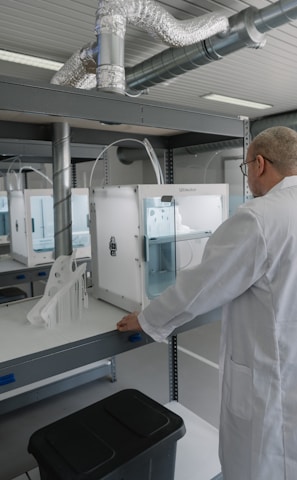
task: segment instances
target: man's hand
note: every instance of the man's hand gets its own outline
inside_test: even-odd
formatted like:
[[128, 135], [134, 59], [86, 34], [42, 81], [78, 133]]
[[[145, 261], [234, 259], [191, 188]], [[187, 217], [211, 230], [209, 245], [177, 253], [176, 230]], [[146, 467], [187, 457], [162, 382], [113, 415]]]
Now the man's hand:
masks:
[[117, 329], [122, 332], [129, 331], [142, 331], [141, 327], [138, 321], [138, 312], [133, 312], [123, 317], [117, 324]]

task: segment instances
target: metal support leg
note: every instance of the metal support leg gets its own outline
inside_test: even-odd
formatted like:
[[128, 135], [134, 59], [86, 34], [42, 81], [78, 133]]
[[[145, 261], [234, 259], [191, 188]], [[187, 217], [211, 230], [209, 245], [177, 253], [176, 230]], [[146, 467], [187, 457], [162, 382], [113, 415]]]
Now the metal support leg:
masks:
[[[177, 336], [171, 336], [168, 340], [169, 369], [169, 401], [178, 401], [178, 369], [177, 346]], [[165, 153], [164, 159], [165, 163], [165, 182], [170, 184], [174, 183], [173, 155], [173, 149], [169, 148]]]
[[168, 340], [169, 367], [169, 401], [178, 401], [178, 369], [177, 346], [177, 336], [171, 336]]
[[116, 373], [116, 358], [114, 355], [113, 358], [112, 356], [110, 360], [111, 362], [111, 382], [115, 382], [117, 380]]

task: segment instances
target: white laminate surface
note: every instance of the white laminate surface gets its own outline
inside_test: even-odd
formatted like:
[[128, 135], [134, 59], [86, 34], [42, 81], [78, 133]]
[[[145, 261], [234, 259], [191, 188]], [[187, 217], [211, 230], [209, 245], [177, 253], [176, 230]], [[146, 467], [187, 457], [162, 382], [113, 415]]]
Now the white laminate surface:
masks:
[[116, 329], [116, 323], [126, 312], [114, 306], [102, 301], [95, 299], [90, 292], [89, 297], [89, 304], [88, 308], [83, 310], [83, 315], [81, 321], [79, 322], [61, 326], [51, 329], [33, 325], [27, 320], [26, 316], [38, 299], [28, 299], [8, 304], [0, 305], [0, 362], [8, 361], [20, 357], [63, 345], [72, 342], [79, 341], [84, 339], [111, 331]]
[[24, 269], [24, 270], [29, 267], [16, 260], [12, 259], [12, 257], [8, 254], [6, 255], [1, 255], [0, 260], [0, 273]]

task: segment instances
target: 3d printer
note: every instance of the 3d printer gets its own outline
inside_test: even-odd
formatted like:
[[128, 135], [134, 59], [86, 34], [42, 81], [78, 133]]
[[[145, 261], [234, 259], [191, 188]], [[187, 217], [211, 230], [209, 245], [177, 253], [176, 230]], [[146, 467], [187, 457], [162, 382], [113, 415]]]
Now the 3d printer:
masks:
[[90, 192], [90, 222], [92, 261], [93, 295], [128, 311], [140, 310], [170, 285], [174, 283], [178, 274], [182, 269], [191, 268], [201, 261], [202, 254], [207, 240], [214, 231], [228, 217], [228, 185], [224, 184], [179, 185], [158, 184], [154, 185], [106, 186], [92, 188]]
[[[53, 200], [53, 193], [52, 189], [26, 189], [22, 190], [15, 190], [9, 191], [9, 205], [11, 232], [11, 257], [29, 266], [46, 263], [54, 261], [54, 223]], [[89, 226], [89, 190], [86, 188], [73, 188], [71, 196], [72, 226], [72, 245], [76, 252], [76, 258], [90, 257], [91, 252], [91, 248]]]

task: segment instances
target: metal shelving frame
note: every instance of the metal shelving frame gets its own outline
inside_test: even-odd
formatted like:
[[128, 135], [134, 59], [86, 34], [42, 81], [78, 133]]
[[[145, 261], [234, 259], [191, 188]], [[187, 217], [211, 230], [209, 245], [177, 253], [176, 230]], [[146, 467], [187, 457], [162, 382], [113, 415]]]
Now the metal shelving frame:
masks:
[[[39, 85], [29, 81], [0, 76], [0, 162], [10, 156], [21, 155], [37, 162], [51, 162], [53, 125], [58, 122], [69, 123], [71, 134], [71, 159], [72, 163], [94, 160], [102, 148], [116, 140], [132, 137], [143, 140], [144, 136], [148, 138], [154, 148], [163, 149], [165, 154], [166, 183], [173, 183], [173, 161], [174, 149], [192, 145], [207, 144], [233, 139], [242, 139], [245, 147], [249, 139], [249, 134], [246, 119], [216, 115], [199, 111], [193, 108], [154, 102], [142, 97], [133, 98], [96, 91], [86, 91], [55, 85]], [[76, 367], [107, 358], [151, 342], [150, 338], [143, 334], [139, 342], [131, 342], [128, 335], [113, 331], [80, 342], [66, 344], [61, 348], [57, 348], [24, 358], [15, 359], [13, 364], [23, 385]], [[170, 400], [178, 400], [177, 349], [177, 333], [219, 319], [219, 312], [215, 311], [199, 317], [184, 327], [176, 331], [169, 341]], [[0, 376], [10, 372], [12, 362], [1, 362], [0, 367]], [[127, 142], [128, 148], [135, 148], [135, 144]], [[115, 377], [115, 365], [111, 366]]]

